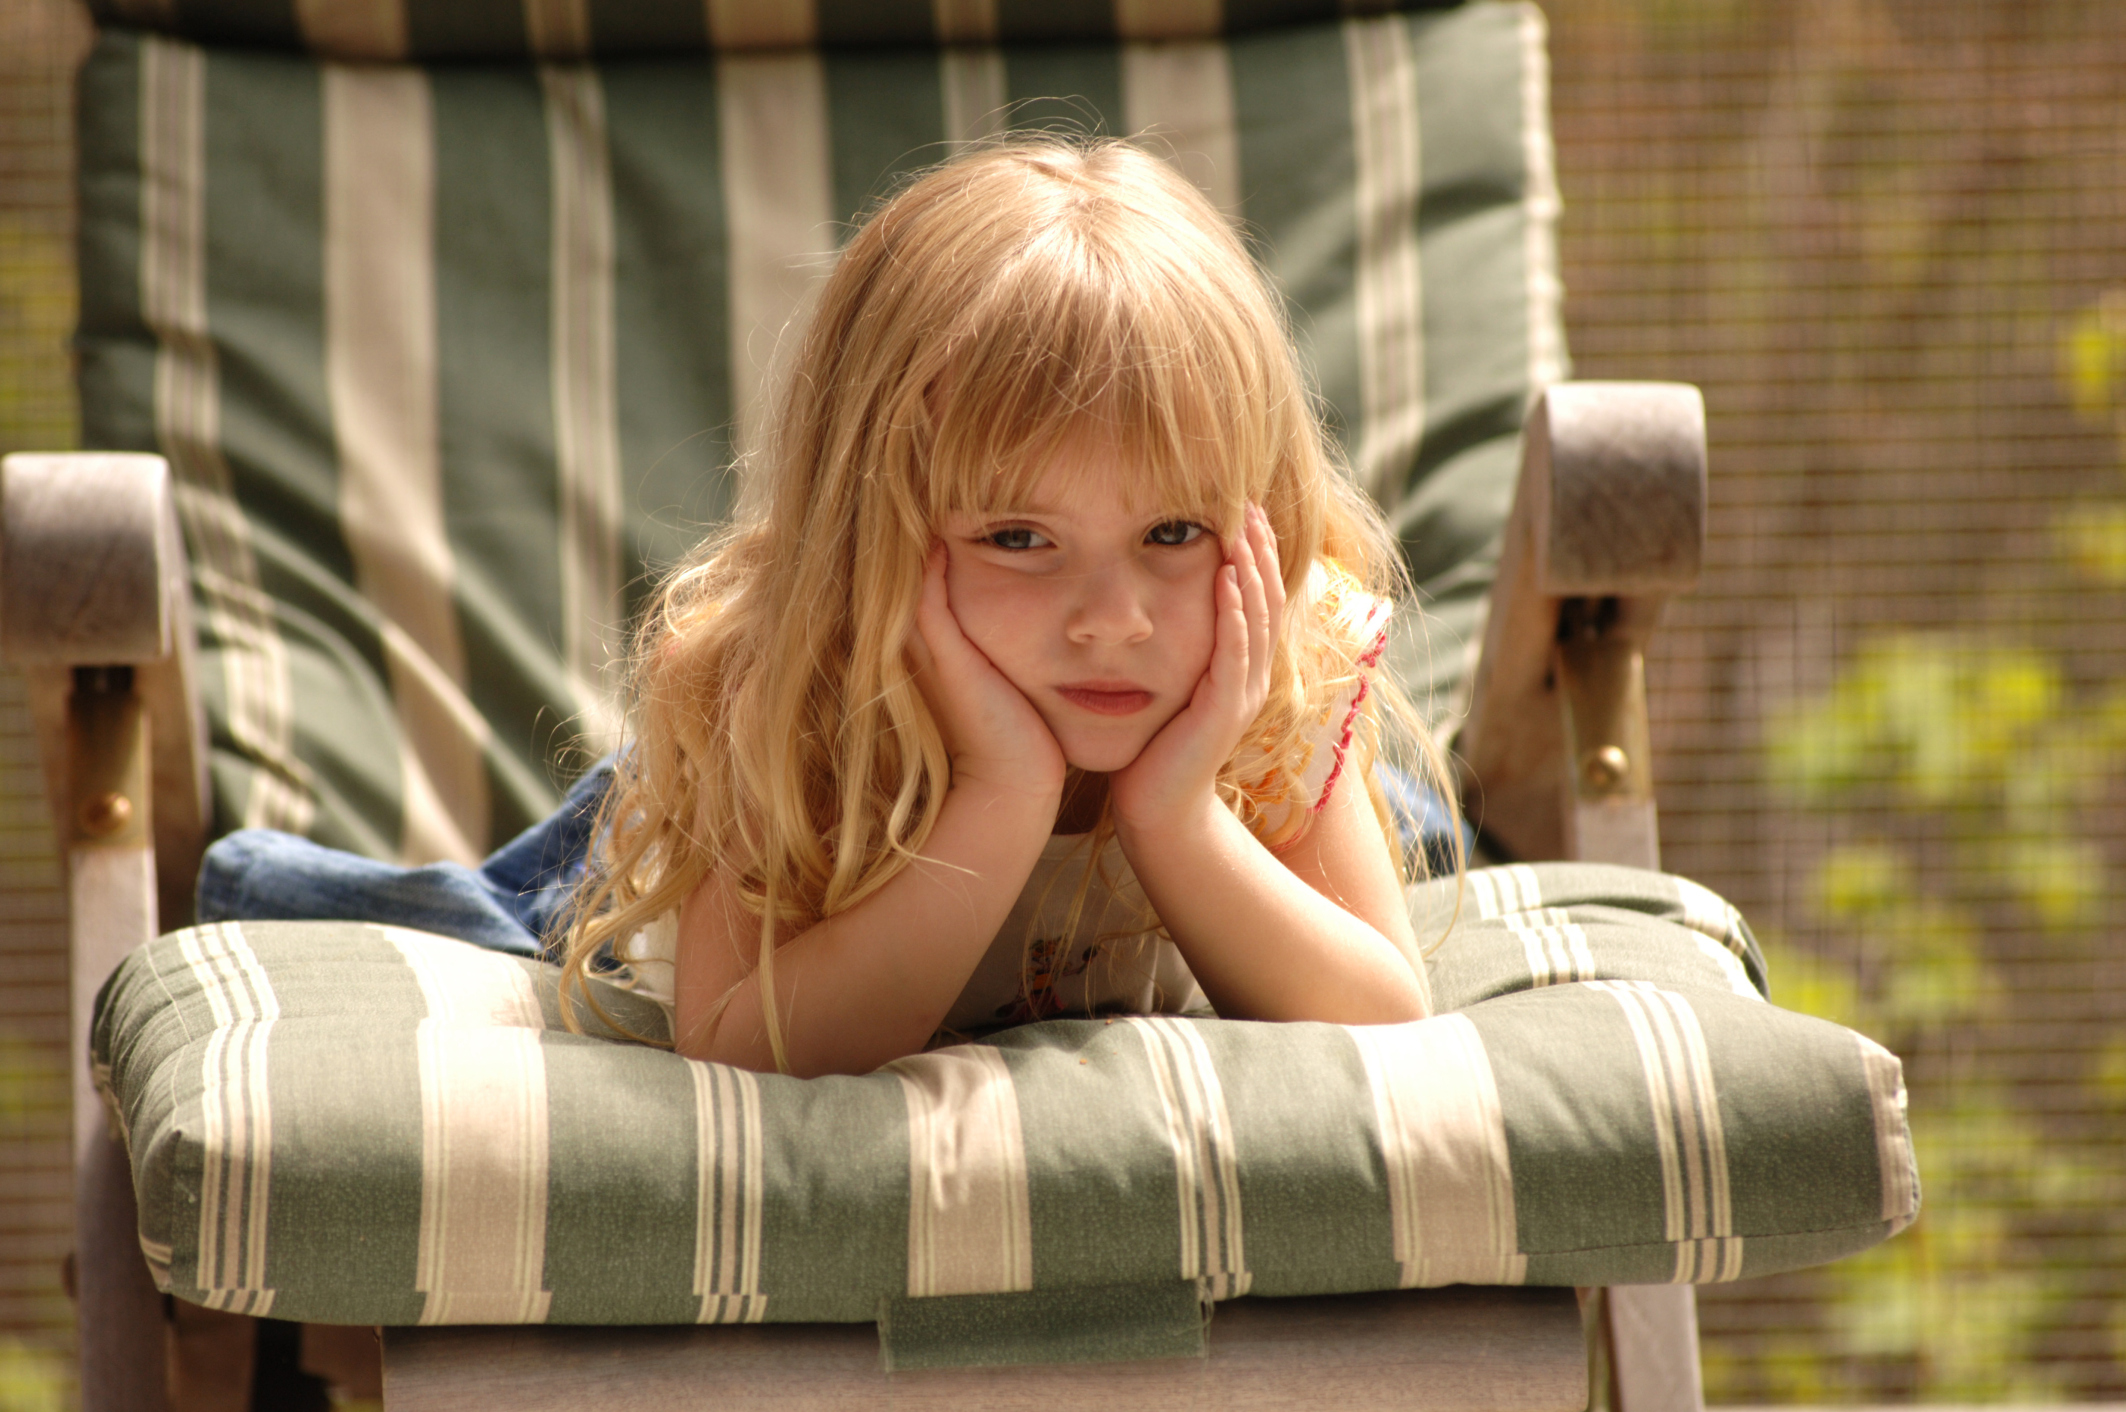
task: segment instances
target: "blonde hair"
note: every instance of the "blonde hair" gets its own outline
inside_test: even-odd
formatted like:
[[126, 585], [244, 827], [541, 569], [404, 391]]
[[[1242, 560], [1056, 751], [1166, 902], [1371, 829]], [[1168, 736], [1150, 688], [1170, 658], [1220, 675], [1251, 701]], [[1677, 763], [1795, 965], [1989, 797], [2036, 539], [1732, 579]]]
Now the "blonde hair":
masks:
[[[946, 799], [950, 760], [905, 656], [934, 527], [949, 515], [1021, 503], [1070, 437], [1089, 432], [1110, 440], [1143, 475], [1132, 496], [1232, 535], [1250, 501], [1262, 504], [1278, 542], [1290, 598], [1303, 604], [1309, 570], [1323, 560], [1381, 599], [1406, 597], [1400, 557], [1378, 513], [1342, 472], [1324, 435], [1274, 293], [1222, 215], [1166, 164], [1127, 144], [1037, 138], [1004, 140], [915, 179], [856, 230], [819, 295], [733, 523], [701, 546], [662, 586], [637, 635], [630, 682], [632, 740], [602, 809], [599, 854], [568, 925], [564, 986], [579, 989], [600, 950], [673, 911], [715, 869], [760, 922], [759, 985], [770, 1048], [785, 1065], [772, 974], [777, 926], [805, 926], [861, 903], [919, 855]], [[1259, 824], [1264, 760], [1293, 787], [1319, 713], [1352, 683], [1371, 644], [1334, 615], [1292, 611], [1279, 642], [1269, 700], [1218, 785], [1243, 820]], [[1383, 671], [1373, 680], [1352, 760], [1387, 819], [1369, 764], [1384, 743], [1448, 788], [1423, 724]]]

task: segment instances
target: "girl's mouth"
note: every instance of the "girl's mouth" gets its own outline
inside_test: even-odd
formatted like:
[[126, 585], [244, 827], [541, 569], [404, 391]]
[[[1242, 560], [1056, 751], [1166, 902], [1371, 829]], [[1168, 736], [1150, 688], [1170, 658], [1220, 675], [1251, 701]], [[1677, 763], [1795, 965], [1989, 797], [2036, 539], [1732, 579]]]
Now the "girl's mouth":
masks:
[[1058, 695], [1075, 706], [1093, 713], [1108, 716], [1126, 716], [1142, 710], [1151, 705], [1154, 698], [1151, 692], [1127, 683], [1095, 682], [1055, 687]]

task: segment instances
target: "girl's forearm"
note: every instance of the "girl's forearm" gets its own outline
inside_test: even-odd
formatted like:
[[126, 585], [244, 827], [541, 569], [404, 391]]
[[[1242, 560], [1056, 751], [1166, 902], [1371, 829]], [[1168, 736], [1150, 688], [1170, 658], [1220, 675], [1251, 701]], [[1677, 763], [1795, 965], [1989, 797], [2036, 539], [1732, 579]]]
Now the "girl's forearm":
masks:
[[1118, 836], [1132, 869], [1209, 1000], [1223, 1017], [1274, 1020], [1311, 1020], [1356, 1024], [1387, 1023], [1423, 1018], [1429, 1011], [1427, 995], [1410, 959], [1383, 932], [1325, 896], [1287, 869], [1226, 809], [1210, 798], [1193, 817], [1138, 831], [1118, 819]]
[[[800, 1076], [866, 1073], [895, 1058], [918, 1052], [935, 1032], [1006, 919], [1050, 832], [1057, 806], [1054, 797], [971, 782], [950, 792], [922, 855], [866, 900], [781, 943], [772, 958], [776, 1004], [790, 1073]], [[759, 995], [757, 919], [727, 907], [737, 917], [682, 919], [681, 966], [677, 982], [676, 1048], [683, 1054], [769, 1073], [776, 1067]], [[689, 968], [689, 929], [697, 964]], [[699, 950], [730, 948], [722, 958]]]

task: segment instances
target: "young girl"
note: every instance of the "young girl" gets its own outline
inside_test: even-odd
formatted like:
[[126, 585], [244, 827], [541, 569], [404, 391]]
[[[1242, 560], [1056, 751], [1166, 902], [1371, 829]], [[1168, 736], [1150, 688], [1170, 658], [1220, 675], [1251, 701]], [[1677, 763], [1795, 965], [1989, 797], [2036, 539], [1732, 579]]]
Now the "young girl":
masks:
[[886, 204], [855, 234], [825, 286], [737, 519], [666, 583], [640, 637], [632, 683], [634, 741], [603, 807], [603, 849], [567, 935], [567, 984], [609, 944], [674, 1012], [675, 1048], [689, 1056], [805, 1075], [866, 1072], [948, 1034], [1057, 1013], [1214, 1007], [1223, 1016], [1370, 1023], [1422, 1018], [1430, 1000], [1403, 902], [1401, 864], [1370, 769], [1386, 728], [1439, 780], [1438, 760], [1378, 662], [1400, 563], [1376, 513], [1334, 467], [1272, 294], [1221, 215], [1164, 164], [1125, 144], [1003, 143], [929, 174]]

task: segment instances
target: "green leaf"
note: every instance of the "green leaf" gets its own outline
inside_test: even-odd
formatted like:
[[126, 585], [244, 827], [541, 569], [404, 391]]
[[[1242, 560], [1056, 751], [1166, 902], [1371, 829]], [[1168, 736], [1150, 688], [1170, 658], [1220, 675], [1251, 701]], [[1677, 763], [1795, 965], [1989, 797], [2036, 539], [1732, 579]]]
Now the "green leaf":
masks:
[[1903, 853], [1884, 842], [1859, 842], [1838, 846], [1827, 853], [1818, 865], [1813, 892], [1822, 915], [1836, 921], [1864, 920], [1879, 917], [1910, 902], [1916, 892], [1913, 869]]
[[2087, 582], [2106, 588], [2126, 587], [2126, 504], [2084, 502], [2063, 507], [2054, 517], [2053, 533], [2060, 552], [2074, 571]]
[[2108, 290], [2070, 322], [2062, 336], [2059, 353], [2061, 380], [2077, 412], [2090, 421], [2108, 421], [2121, 402], [2122, 387], [2126, 387], [2126, 289]]
[[2106, 883], [2103, 853], [2095, 843], [2076, 838], [2014, 839], [2005, 845], [2005, 877], [2013, 891], [2027, 904], [2046, 928], [2059, 932], [2093, 924], [2101, 917]]
[[56, 1351], [34, 1347], [13, 1337], [0, 1337], [0, 1408], [10, 1412], [62, 1412], [67, 1404], [66, 1393], [71, 1382], [67, 1361]]

